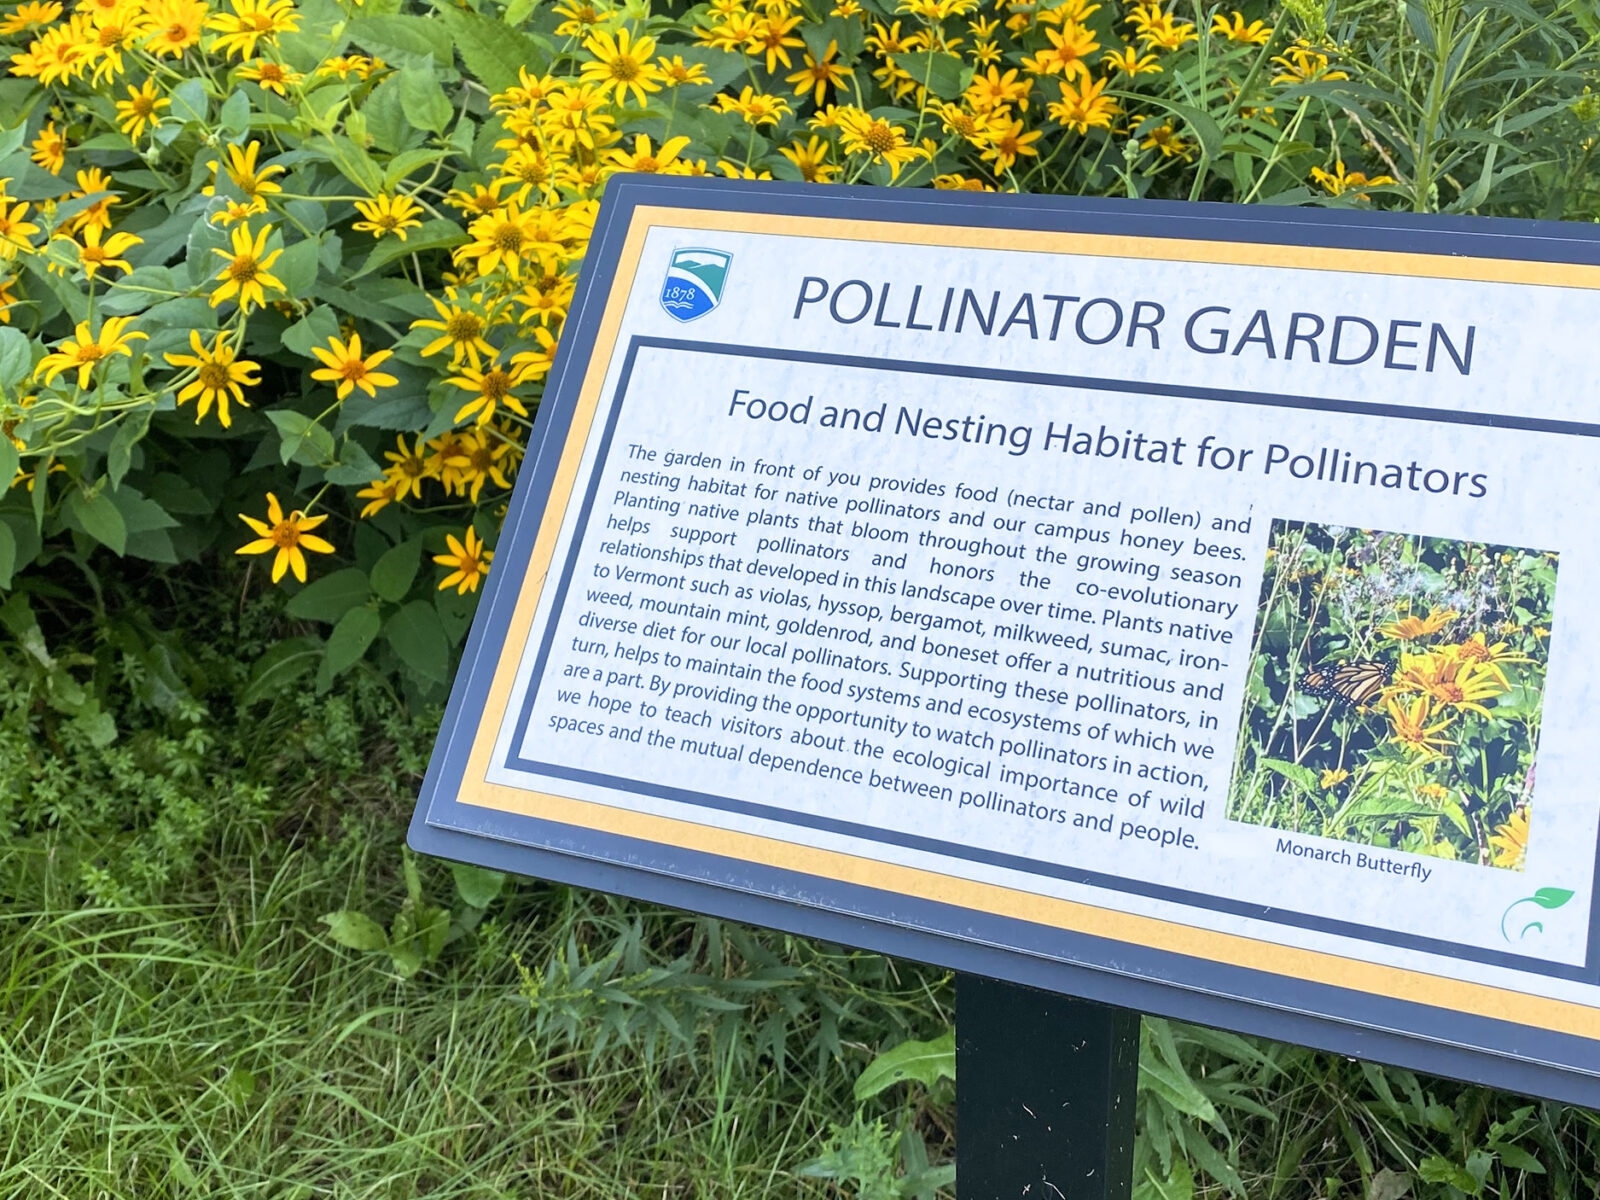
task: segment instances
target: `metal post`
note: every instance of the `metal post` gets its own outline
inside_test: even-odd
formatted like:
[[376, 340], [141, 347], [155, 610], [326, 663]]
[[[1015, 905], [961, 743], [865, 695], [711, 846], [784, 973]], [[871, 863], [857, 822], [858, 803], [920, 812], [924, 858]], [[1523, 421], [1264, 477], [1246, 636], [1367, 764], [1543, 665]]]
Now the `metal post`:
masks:
[[1131, 1194], [1140, 1014], [964, 973], [957, 978], [957, 1194], [960, 1200], [1128, 1200]]

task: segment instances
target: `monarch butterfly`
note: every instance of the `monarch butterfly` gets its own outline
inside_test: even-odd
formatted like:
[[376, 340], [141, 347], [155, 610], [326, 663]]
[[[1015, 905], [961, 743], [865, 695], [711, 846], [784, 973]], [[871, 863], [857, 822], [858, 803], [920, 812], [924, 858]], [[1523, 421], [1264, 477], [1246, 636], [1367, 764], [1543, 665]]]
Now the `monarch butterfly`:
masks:
[[1299, 682], [1300, 690], [1311, 696], [1338, 701], [1351, 706], [1364, 706], [1370, 704], [1392, 681], [1394, 666], [1392, 662], [1379, 659], [1350, 661], [1331, 668], [1317, 668], [1306, 673]]

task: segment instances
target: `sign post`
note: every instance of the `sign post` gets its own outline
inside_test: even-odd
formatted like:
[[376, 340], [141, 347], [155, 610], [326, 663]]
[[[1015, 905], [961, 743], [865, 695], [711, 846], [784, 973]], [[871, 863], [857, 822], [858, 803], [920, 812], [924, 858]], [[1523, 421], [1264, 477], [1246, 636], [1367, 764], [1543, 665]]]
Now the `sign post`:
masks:
[[1002, 1200], [1043, 1195], [1068, 1200], [1126, 1200], [1131, 1194], [1139, 1035], [1139, 1014], [1065, 996], [1055, 996], [999, 980], [964, 974], [957, 978], [957, 1183], [960, 1200]]
[[[1600, 825], [1592, 728], [1600, 638], [1588, 598], [1600, 590], [1600, 420], [1593, 405], [1592, 330], [1600, 327], [1600, 239], [1591, 227], [1304, 210], [1092, 201], [616, 176], [607, 195], [409, 837], [416, 849], [944, 964], [964, 973], [962, 1123], [970, 1194], [1012, 1195], [1012, 1181], [1048, 1168], [1053, 1186], [1122, 1172], [1136, 1012], [1175, 1017], [1578, 1103], [1600, 1105], [1600, 948], [1594, 892]], [[1032, 1096], [1061, 1115], [1024, 1135], [1014, 1115]]]

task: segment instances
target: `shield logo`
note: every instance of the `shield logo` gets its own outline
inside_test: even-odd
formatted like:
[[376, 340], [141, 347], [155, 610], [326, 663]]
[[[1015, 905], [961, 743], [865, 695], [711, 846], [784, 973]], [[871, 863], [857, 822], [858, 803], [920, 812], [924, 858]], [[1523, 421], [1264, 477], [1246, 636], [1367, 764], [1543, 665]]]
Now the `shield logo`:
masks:
[[692, 321], [713, 310], [720, 302], [732, 257], [730, 253], [704, 248], [691, 248], [675, 250], [663, 285], [660, 301], [665, 311], [679, 322]]

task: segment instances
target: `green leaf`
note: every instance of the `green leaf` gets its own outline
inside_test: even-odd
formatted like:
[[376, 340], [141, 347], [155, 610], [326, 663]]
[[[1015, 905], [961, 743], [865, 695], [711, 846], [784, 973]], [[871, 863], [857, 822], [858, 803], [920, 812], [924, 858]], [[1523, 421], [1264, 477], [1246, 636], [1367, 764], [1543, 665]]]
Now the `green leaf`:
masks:
[[353, 607], [343, 615], [330, 634], [317, 677], [318, 690], [326, 690], [333, 680], [360, 660], [374, 641], [381, 627], [381, 620], [377, 611], [369, 606]]
[[406, 240], [402, 241], [396, 236], [386, 237], [378, 242], [361, 268], [347, 278], [346, 282], [358, 279], [394, 260], [409, 254], [455, 246], [467, 240], [467, 234], [456, 223], [447, 219], [436, 219], [424, 222], [420, 228], [408, 230]]
[[17, 540], [9, 524], [0, 521], [0, 589], [10, 588], [17, 563], [18, 553]]
[[863, 1101], [900, 1082], [918, 1082], [931, 1089], [941, 1078], [956, 1079], [956, 1052], [955, 1035], [952, 1031], [932, 1041], [907, 1041], [880, 1055], [865, 1068], [854, 1084], [854, 1096], [857, 1102]]
[[[32, 367], [32, 347], [28, 338], [19, 330], [10, 326], [2, 326], [0, 330], [0, 395], [14, 396], [14, 389], [24, 382]], [[7, 482], [15, 470], [14, 465], [11, 472], [0, 472]]]
[[113, 488], [119, 487], [131, 466], [133, 449], [147, 432], [154, 409], [153, 405], [126, 415], [119, 424], [107, 453], [107, 473]]
[[65, 504], [66, 515], [70, 525], [111, 549], [120, 556], [126, 552], [128, 531], [123, 515], [108, 494], [101, 492], [90, 498], [82, 490], [74, 489], [68, 493]]
[[505, 873], [462, 863], [452, 863], [451, 867], [457, 891], [463, 901], [471, 907], [481, 909], [488, 907], [500, 894], [508, 877]]
[[249, 132], [250, 122], [250, 105], [248, 97], [243, 90], [235, 90], [222, 105], [219, 115], [219, 124], [222, 131], [229, 140], [241, 139]]
[[7, 158], [21, 148], [25, 139], [27, 124], [24, 120], [13, 128], [0, 131], [0, 160]]
[[421, 545], [419, 541], [411, 540], [395, 546], [383, 554], [373, 566], [370, 578], [372, 588], [381, 598], [398, 604], [409, 591], [416, 577], [420, 565]]
[[1539, 1160], [1527, 1151], [1516, 1145], [1504, 1143], [1493, 1143], [1490, 1148], [1497, 1152], [1502, 1163], [1509, 1168], [1543, 1175], [1547, 1172]]
[[1574, 892], [1570, 890], [1551, 887], [1539, 888], [1531, 898], [1539, 906], [1548, 910], [1552, 910], [1561, 907], [1573, 898]]
[[388, 938], [381, 926], [366, 914], [353, 910], [343, 910], [323, 915], [319, 920], [328, 927], [331, 936], [340, 945], [359, 951], [379, 951], [388, 947]]
[[181, 125], [191, 122], [203, 123], [207, 120], [209, 105], [203, 81], [196, 79], [188, 79], [176, 86], [169, 95], [170, 105], [166, 114]]
[[280, 458], [285, 465], [293, 461], [309, 466], [319, 466], [335, 460], [335, 447], [332, 434], [312, 418], [293, 410], [271, 410], [266, 414], [280, 433]]
[[400, 76], [400, 95], [403, 112], [410, 123], [418, 128], [441, 134], [448, 126], [454, 110], [436, 78], [431, 55], [420, 61], [414, 60], [403, 67]]
[[530, 74], [537, 75], [548, 69], [549, 57], [538, 39], [508, 27], [504, 23], [481, 15], [452, 8], [440, 8], [440, 16], [455, 39], [456, 47], [469, 71], [491, 92], [503, 91], [517, 82], [519, 68], [526, 68]]
[[389, 51], [388, 58], [397, 59], [405, 55], [425, 56], [434, 55], [445, 56], [450, 48], [444, 22], [418, 16], [393, 15], [389, 16], [361, 16], [350, 21], [348, 27], [350, 38], [368, 51]]
[[1207, 113], [1193, 106], [1167, 100], [1155, 94], [1139, 94], [1107, 90], [1106, 94], [1128, 99], [1153, 103], [1182, 118], [1200, 142], [1203, 153], [1208, 160], [1214, 160], [1220, 157], [1223, 140], [1222, 130], [1215, 120]]
[[312, 581], [287, 601], [283, 612], [292, 619], [313, 620], [330, 623], [337, 622], [353, 608], [366, 603], [372, 593], [366, 574], [357, 567], [348, 567]]
[[934, 94], [947, 101], [962, 95], [965, 86], [963, 80], [964, 64], [958, 56], [936, 51], [919, 51], [894, 55], [894, 62], [914, 79], [923, 84]]
[[391, 618], [384, 632], [387, 641], [404, 664], [426, 680], [442, 683], [449, 677], [448, 644], [435, 609], [428, 601], [416, 600], [407, 605]]
[[309, 296], [315, 286], [318, 272], [319, 239], [306, 238], [287, 246], [276, 262], [271, 272], [282, 281], [284, 293], [291, 298]]
[[340, 448], [338, 465], [326, 470], [326, 478], [329, 483], [342, 486], [364, 485], [379, 478], [384, 472], [361, 444], [347, 437]]
[[20, 467], [20, 454], [8, 436], [0, 436], [0, 486], [8, 490]]
[[1315, 771], [1305, 766], [1269, 758], [1262, 760], [1262, 765], [1288, 779], [1308, 793], [1315, 794], [1318, 784], [1318, 777]]
[[284, 331], [281, 340], [285, 348], [302, 357], [320, 362], [311, 352], [313, 347], [327, 349], [328, 339], [337, 337], [339, 332], [338, 319], [332, 310], [324, 305], [314, 308], [303, 318]]
[[262, 655], [253, 668], [251, 678], [241, 697], [243, 704], [249, 705], [278, 694], [313, 670], [321, 658], [322, 648], [319, 643], [305, 637], [294, 637], [277, 642]]

